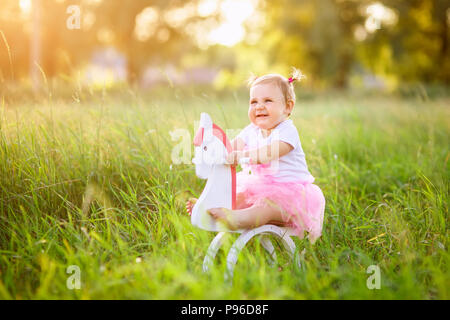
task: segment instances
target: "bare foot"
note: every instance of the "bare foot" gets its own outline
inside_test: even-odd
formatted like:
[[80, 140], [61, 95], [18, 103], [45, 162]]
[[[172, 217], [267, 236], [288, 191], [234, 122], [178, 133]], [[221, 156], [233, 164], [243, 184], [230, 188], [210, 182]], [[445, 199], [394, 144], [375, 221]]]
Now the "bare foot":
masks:
[[206, 211], [215, 219], [225, 224], [229, 229], [234, 230], [239, 229], [239, 220], [235, 217], [237, 216], [231, 212], [233, 211], [225, 208], [212, 208]]
[[187, 202], [186, 203], [186, 211], [189, 215], [190, 217], [192, 214], [192, 210], [194, 206], [197, 201], [197, 199], [195, 198], [189, 198]]

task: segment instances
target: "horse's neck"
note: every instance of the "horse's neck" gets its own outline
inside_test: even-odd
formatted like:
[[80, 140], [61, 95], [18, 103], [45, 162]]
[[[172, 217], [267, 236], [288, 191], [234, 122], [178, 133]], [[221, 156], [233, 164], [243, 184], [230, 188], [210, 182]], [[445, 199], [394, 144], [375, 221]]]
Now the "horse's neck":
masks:
[[235, 209], [235, 204], [236, 198], [235, 185], [236, 177], [235, 168], [225, 165], [215, 165], [209, 178], [202, 194], [199, 200], [204, 202], [207, 207], [224, 207], [230, 209]]

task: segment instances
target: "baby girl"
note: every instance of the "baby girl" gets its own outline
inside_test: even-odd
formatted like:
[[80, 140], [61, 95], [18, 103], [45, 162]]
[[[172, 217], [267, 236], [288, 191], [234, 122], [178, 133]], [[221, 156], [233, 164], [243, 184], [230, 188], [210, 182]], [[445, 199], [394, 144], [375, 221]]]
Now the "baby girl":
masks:
[[[298, 235], [302, 238], [306, 230], [309, 234], [309, 239], [312, 243], [321, 235], [325, 202], [323, 194], [320, 188], [314, 184], [314, 178], [309, 172], [297, 130], [293, 123], [289, 118], [295, 104], [294, 82], [301, 80], [302, 76], [299, 70], [293, 68], [293, 73], [288, 79], [278, 74], [269, 74], [258, 77], [253, 77], [249, 80], [250, 94], [248, 116], [251, 123], [241, 131], [232, 142], [233, 151], [229, 153], [227, 161], [232, 165], [237, 165], [242, 158], [249, 158], [249, 165], [243, 165], [244, 170], [237, 174], [237, 188], [236, 209], [214, 208], [207, 210], [210, 215], [224, 223], [232, 230], [253, 228], [266, 224], [273, 224], [293, 227]], [[195, 199], [191, 199], [186, 205], [187, 212], [191, 212]]]

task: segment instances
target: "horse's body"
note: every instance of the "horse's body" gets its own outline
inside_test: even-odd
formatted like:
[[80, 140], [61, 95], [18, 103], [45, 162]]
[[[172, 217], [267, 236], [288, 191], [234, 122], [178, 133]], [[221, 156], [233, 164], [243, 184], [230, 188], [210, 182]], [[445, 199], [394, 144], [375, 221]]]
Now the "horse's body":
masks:
[[206, 185], [201, 195], [192, 210], [191, 220], [192, 224], [202, 229], [210, 231], [231, 231], [223, 224], [212, 218], [207, 212], [208, 209], [220, 207], [230, 209], [235, 209], [236, 195], [236, 171], [234, 166], [230, 166], [225, 163], [226, 155], [232, 151], [231, 145], [223, 130], [213, 123], [208, 114], [202, 113], [201, 115], [200, 126], [194, 139], [195, 151], [195, 157], [192, 162], [196, 165], [196, 175], [203, 179], [207, 179]]

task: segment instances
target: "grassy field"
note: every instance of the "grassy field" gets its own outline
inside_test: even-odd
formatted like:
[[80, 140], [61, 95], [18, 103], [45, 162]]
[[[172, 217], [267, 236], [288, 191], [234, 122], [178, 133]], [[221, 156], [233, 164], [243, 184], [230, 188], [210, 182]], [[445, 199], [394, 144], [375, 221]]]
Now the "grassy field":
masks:
[[[65, 100], [48, 95], [37, 101], [25, 99], [0, 101], [0, 295], [3, 299], [351, 299], [449, 299], [450, 278], [449, 274], [448, 227], [450, 101], [447, 97], [431, 100], [385, 97], [357, 97], [337, 95], [299, 99], [292, 118], [299, 131], [309, 168], [325, 195], [326, 205], [323, 235], [314, 245], [296, 239], [301, 252], [302, 269], [295, 268], [284, 255], [277, 266], [271, 266], [256, 239], [240, 254], [232, 286], [224, 282], [225, 256], [221, 251], [217, 264], [210, 274], [202, 274], [203, 257], [214, 234], [194, 228], [184, 210], [185, 199], [201, 194], [204, 182], [195, 176], [193, 165], [172, 163], [172, 151], [180, 140], [172, 140], [171, 131], [184, 128], [192, 134], [200, 113], [206, 110], [223, 129], [242, 129], [247, 123], [247, 93], [218, 94], [173, 90], [157, 93], [139, 93], [129, 89], [118, 92], [80, 92]], [[365, 282], [371, 274], [366, 272], [370, 264], [379, 266], [381, 273], [381, 289], [369, 290]], [[67, 267], [77, 265], [81, 273], [81, 289], [67, 288]]]

